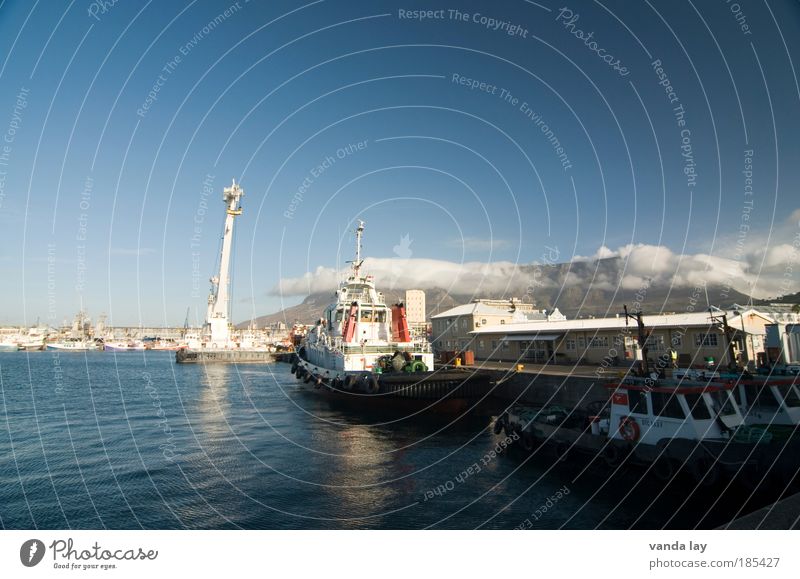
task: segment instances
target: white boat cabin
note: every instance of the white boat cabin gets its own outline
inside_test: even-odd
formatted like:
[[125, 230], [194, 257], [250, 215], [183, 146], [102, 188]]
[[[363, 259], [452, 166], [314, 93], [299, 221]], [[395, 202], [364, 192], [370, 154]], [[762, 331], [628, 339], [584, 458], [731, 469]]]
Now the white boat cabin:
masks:
[[800, 424], [800, 392], [794, 380], [756, 380], [740, 380], [734, 384], [734, 395], [744, 417], [746, 424], [756, 426], [795, 426]]
[[609, 424], [600, 426], [602, 430], [607, 430], [609, 438], [656, 446], [660, 440], [677, 438], [697, 440], [729, 438], [734, 430], [745, 422], [732, 395], [729, 385], [699, 382], [668, 382], [660, 381], [651, 386], [642, 379], [630, 378], [612, 386]]

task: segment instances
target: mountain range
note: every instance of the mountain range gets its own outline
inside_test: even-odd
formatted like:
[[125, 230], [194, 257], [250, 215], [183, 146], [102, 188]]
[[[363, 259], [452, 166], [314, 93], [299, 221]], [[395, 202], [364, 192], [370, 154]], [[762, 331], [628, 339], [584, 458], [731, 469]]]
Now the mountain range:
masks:
[[[637, 279], [635, 284], [626, 275], [623, 261], [619, 257], [593, 261], [538, 265], [520, 265], [506, 288], [499, 290], [487, 290], [471, 295], [451, 292], [445, 287], [426, 288], [426, 312], [428, 317], [478, 298], [507, 299], [515, 297], [535, 304], [537, 308], [551, 311], [556, 307], [569, 318], [612, 316], [621, 312], [625, 304], [630, 309], [639, 309], [646, 314], [707, 310], [710, 304], [721, 308], [754, 303], [752, 297], [719, 283], [705, 285], [701, 281], [694, 284], [669, 285], [675, 281], [667, 276]], [[302, 303], [271, 314], [258, 317], [255, 321], [260, 327], [280, 321], [290, 324], [296, 322], [311, 323], [321, 316], [324, 309], [334, 298], [335, 287], [328, 292], [318, 292], [307, 295]], [[381, 287], [380, 279], [375, 279], [378, 289], [384, 292], [387, 304], [403, 301], [405, 289]], [[247, 326], [248, 320], [239, 326]]]

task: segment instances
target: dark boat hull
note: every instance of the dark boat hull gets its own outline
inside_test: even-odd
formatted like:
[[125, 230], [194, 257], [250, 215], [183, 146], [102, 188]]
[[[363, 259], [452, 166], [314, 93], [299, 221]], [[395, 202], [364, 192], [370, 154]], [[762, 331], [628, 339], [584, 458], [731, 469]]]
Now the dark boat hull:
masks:
[[337, 405], [354, 409], [388, 411], [403, 413], [470, 414], [490, 415], [495, 405], [491, 397], [491, 382], [487, 374], [465, 370], [453, 370], [407, 373], [373, 374], [365, 372], [352, 373], [351, 383], [346, 380], [333, 380], [323, 376], [321, 370], [299, 359], [299, 365], [293, 365], [293, 372], [307, 387], [308, 391], [316, 393]]

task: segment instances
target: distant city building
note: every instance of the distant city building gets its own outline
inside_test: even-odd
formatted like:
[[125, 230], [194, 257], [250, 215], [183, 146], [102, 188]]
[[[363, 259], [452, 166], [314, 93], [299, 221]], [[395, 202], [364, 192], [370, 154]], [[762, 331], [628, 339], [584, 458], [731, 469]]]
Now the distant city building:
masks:
[[413, 289], [405, 291], [405, 300], [406, 316], [408, 324], [418, 324], [425, 323], [426, 319], [426, 296], [424, 291]]

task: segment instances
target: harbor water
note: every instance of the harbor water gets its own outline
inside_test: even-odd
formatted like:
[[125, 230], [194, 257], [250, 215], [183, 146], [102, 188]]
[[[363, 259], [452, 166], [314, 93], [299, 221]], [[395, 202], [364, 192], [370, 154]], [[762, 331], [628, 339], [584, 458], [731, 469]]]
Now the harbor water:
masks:
[[0, 526], [9, 529], [31, 528], [188, 529], [231, 528], [263, 529], [460, 528], [707, 528], [723, 524], [742, 507], [741, 499], [731, 511], [721, 502], [687, 493], [661, 492], [634, 470], [609, 480], [592, 468], [553, 465], [553, 460], [533, 457], [515, 449], [497, 452], [504, 435], [493, 435], [490, 419], [435, 420], [359, 413], [333, 407], [309, 385], [296, 381], [286, 364], [218, 365], [175, 365], [172, 352], [104, 353], [21, 352], [0, 354]]

